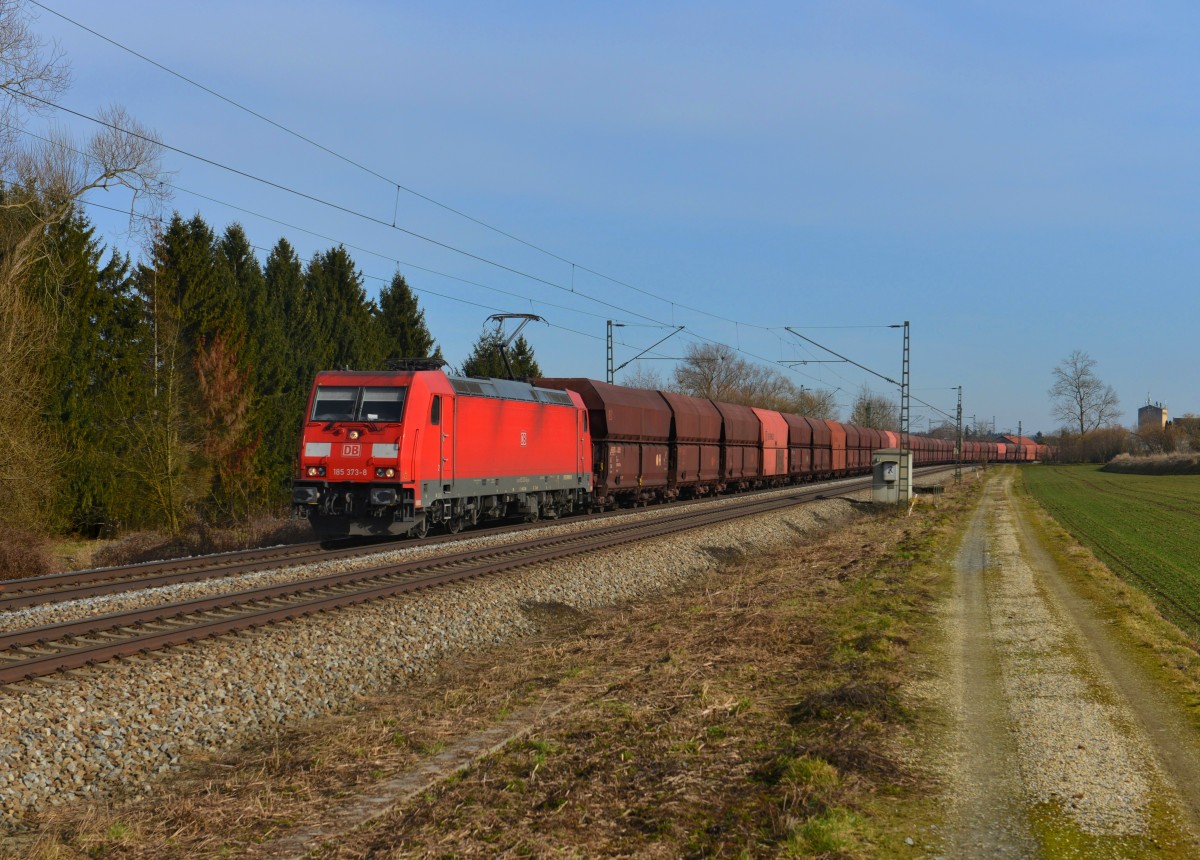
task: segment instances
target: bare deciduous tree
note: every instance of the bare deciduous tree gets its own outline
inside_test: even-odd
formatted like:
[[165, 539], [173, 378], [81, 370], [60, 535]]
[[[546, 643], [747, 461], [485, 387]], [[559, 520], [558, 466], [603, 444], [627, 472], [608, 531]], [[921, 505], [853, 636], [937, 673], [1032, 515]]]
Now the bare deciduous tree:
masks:
[[[12, 152], [25, 115], [32, 113], [45, 114], [51, 109], [46, 103], [61, 95], [70, 85], [70, 71], [60, 51], [55, 49], [47, 53], [44, 42], [33, 33], [20, 0], [0, 0], [0, 88], [5, 93], [0, 99], [0, 159]], [[0, 162], [0, 171], [8, 166]]]
[[934, 438], [951, 441], [956, 441], [958, 433], [958, 426], [954, 423], [944, 421], [929, 428], [927, 435]]
[[692, 396], [728, 401], [743, 387], [746, 379], [748, 364], [737, 356], [733, 349], [723, 344], [693, 344], [688, 345], [685, 359], [675, 368], [674, 375], [676, 384], [681, 391]]
[[638, 365], [623, 374], [620, 379], [619, 384], [627, 387], [652, 390], [670, 390], [666, 381], [658, 370]]
[[41, 255], [42, 241], [46, 228], [66, 219], [89, 190], [123, 188], [130, 192], [131, 214], [142, 200], [155, 205], [166, 198], [160, 159], [162, 149], [153, 133], [127, 115], [124, 109], [113, 105], [99, 112], [105, 124], [82, 149], [61, 131], [53, 130], [25, 145], [16, 146], [4, 157], [4, 192], [0, 202], [5, 225], [3, 266], [0, 270], [0, 288], [15, 287]]
[[38, 277], [39, 288], [35, 290], [30, 276], [34, 267], [47, 259], [48, 229], [69, 219], [82, 197], [91, 190], [122, 187], [132, 194], [131, 207], [146, 199], [162, 199], [160, 148], [152, 133], [133, 122], [120, 108], [107, 108], [102, 115], [105, 125], [86, 143], [76, 144], [59, 130], [26, 134], [27, 118], [50, 111], [50, 103], [69, 86], [70, 73], [60, 53], [46, 50], [43, 42], [33, 33], [25, 6], [17, 0], [0, 0], [0, 307], [0, 463], [9, 464], [0, 471], [0, 520], [36, 526], [38, 504], [48, 496], [54, 476], [56, 452], [54, 442], [40, 427], [45, 381], [41, 379], [42, 358], [54, 340], [58, 297], [52, 259], [49, 277]]
[[674, 389], [693, 396], [758, 407], [820, 418], [835, 418], [837, 409], [833, 391], [801, 389], [775, 369], [753, 364], [737, 356], [733, 349], [723, 344], [693, 344], [688, 346], [686, 358], [674, 370]]
[[874, 393], [868, 385], [864, 384], [855, 399], [850, 418], [850, 423], [874, 429], [895, 431], [899, 429], [899, 409], [897, 403], [883, 395]]
[[1053, 415], [1083, 436], [1091, 431], [1113, 424], [1120, 416], [1119, 398], [1111, 385], [1106, 385], [1095, 374], [1094, 369], [1097, 363], [1085, 351], [1075, 350], [1052, 371], [1054, 383], [1048, 393], [1053, 402]]
[[838, 407], [836, 401], [836, 394], [833, 390], [819, 389], [797, 388], [794, 397], [780, 410], [813, 418], [837, 420], [838, 416]]

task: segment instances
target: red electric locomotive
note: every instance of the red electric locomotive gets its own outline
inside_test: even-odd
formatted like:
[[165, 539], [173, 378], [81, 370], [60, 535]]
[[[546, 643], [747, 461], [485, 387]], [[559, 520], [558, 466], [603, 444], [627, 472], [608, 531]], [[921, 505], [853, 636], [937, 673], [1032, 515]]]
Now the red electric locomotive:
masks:
[[308, 518], [319, 537], [421, 535], [440, 523], [453, 533], [484, 518], [519, 516], [529, 520], [569, 513], [590, 498], [592, 487], [592, 450], [587, 413], [578, 394], [505, 380], [454, 378], [428, 366], [424, 369], [382, 372], [324, 371], [317, 375], [309, 401], [293, 488], [293, 505], [298, 515]]

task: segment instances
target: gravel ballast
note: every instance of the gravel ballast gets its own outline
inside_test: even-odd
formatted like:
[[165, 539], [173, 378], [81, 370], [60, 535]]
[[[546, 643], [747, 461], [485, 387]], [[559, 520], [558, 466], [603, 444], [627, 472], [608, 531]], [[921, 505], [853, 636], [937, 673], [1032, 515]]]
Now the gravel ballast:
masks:
[[[841, 499], [820, 501], [785, 511], [530, 568], [515, 573], [364, 605], [247, 634], [216, 639], [49, 680], [13, 686], [0, 693], [0, 819], [11, 829], [36, 808], [121, 789], [150, 792], [154, 778], [172, 770], [189, 751], [228, 748], [272, 727], [345, 709], [359, 696], [392, 688], [449, 654], [485, 647], [538, 629], [537, 607], [558, 604], [581, 610], [616, 605], [679, 587], [730, 555], [795, 546], [798, 533], [854, 517], [853, 504]], [[67, 607], [16, 622], [11, 613], [0, 618], [4, 627], [22, 627], [98, 611]], [[374, 557], [370, 563], [422, 551], [409, 548]], [[287, 580], [315, 573], [291, 570], [277, 574]], [[586, 527], [583, 520], [553, 526], [572, 530]], [[123, 602], [158, 598], [121, 595]], [[254, 574], [256, 585], [273, 574]]]

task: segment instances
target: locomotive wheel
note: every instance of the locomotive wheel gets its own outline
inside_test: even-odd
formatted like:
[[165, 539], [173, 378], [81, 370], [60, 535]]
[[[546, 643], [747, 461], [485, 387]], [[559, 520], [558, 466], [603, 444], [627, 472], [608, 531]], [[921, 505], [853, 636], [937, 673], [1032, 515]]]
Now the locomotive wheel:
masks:
[[451, 534], [457, 534], [462, 530], [464, 523], [463, 518], [459, 517], [454, 517], [447, 521], [446, 527], [448, 532]]
[[410, 532], [411, 536], [417, 539], [422, 539], [428, 535], [429, 527], [427, 518], [422, 517], [422, 518], [414, 527]]

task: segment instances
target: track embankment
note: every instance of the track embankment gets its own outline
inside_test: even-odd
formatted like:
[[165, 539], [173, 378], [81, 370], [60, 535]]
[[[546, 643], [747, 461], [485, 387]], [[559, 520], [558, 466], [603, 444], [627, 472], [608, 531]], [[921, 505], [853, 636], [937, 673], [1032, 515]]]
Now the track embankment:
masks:
[[929, 754], [945, 770], [949, 813], [945, 857], [1188, 857], [1200, 852], [1200, 748], [1195, 727], [1136, 651], [1115, 634], [1110, 609], [1083, 597], [1043, 544], [1043, 537], [1012, 490], [1011, 470], [992, 477], [957, 555], [955, 588], [944, 606], [945, 644], [937, 696], [954, 719], [944, 747]]
[[[325, 839], [322, 856], [715, 856], [830, 853], [857, 856], [873, 844], [904, 851], [916, 828], [877, 835], [868, 819], [870, 803], [912, 783], [892, 737], [906, 726], [898, 670], [915, 623], [928, 621], [925, 559], [952, 531], [965, 489], [923, 500], [910, 515], [833, 500], [592, 555], [585, 564], [555, 563], [502, 581], [490, 580], [295, 625], [302, 641], [273, 630], [107, 667], [102, 672], [27, 685], [21, 690], [41, 714], [66, 714], [85, 747], [50, 738], [99, 784], [121, 776], [104, 766], [128, 766], [123, 797], [69, 797], [79, 783], [56, 787], [62, 805], [28, 809], [0, 855], [42, 858], [224, 856], [291, 857]], [[294, 694], [303, 680], [305, 693], [327, 696], [338, 715], [300, 720], [313, 700]], [[178, 727], [192, 740], [156, 753], [152, 744]], [[56, 724], [45, 716], [27, 738], [48, 753], [39, 730]], [[94, 738], [95, 716], [112, 713], [116, 724]], [[41, 773], [63, 773], [40, 757]], [[109, 738], [108, 755], [91, 749]], [[135, 759], [149, 748], [148, 768]]]

